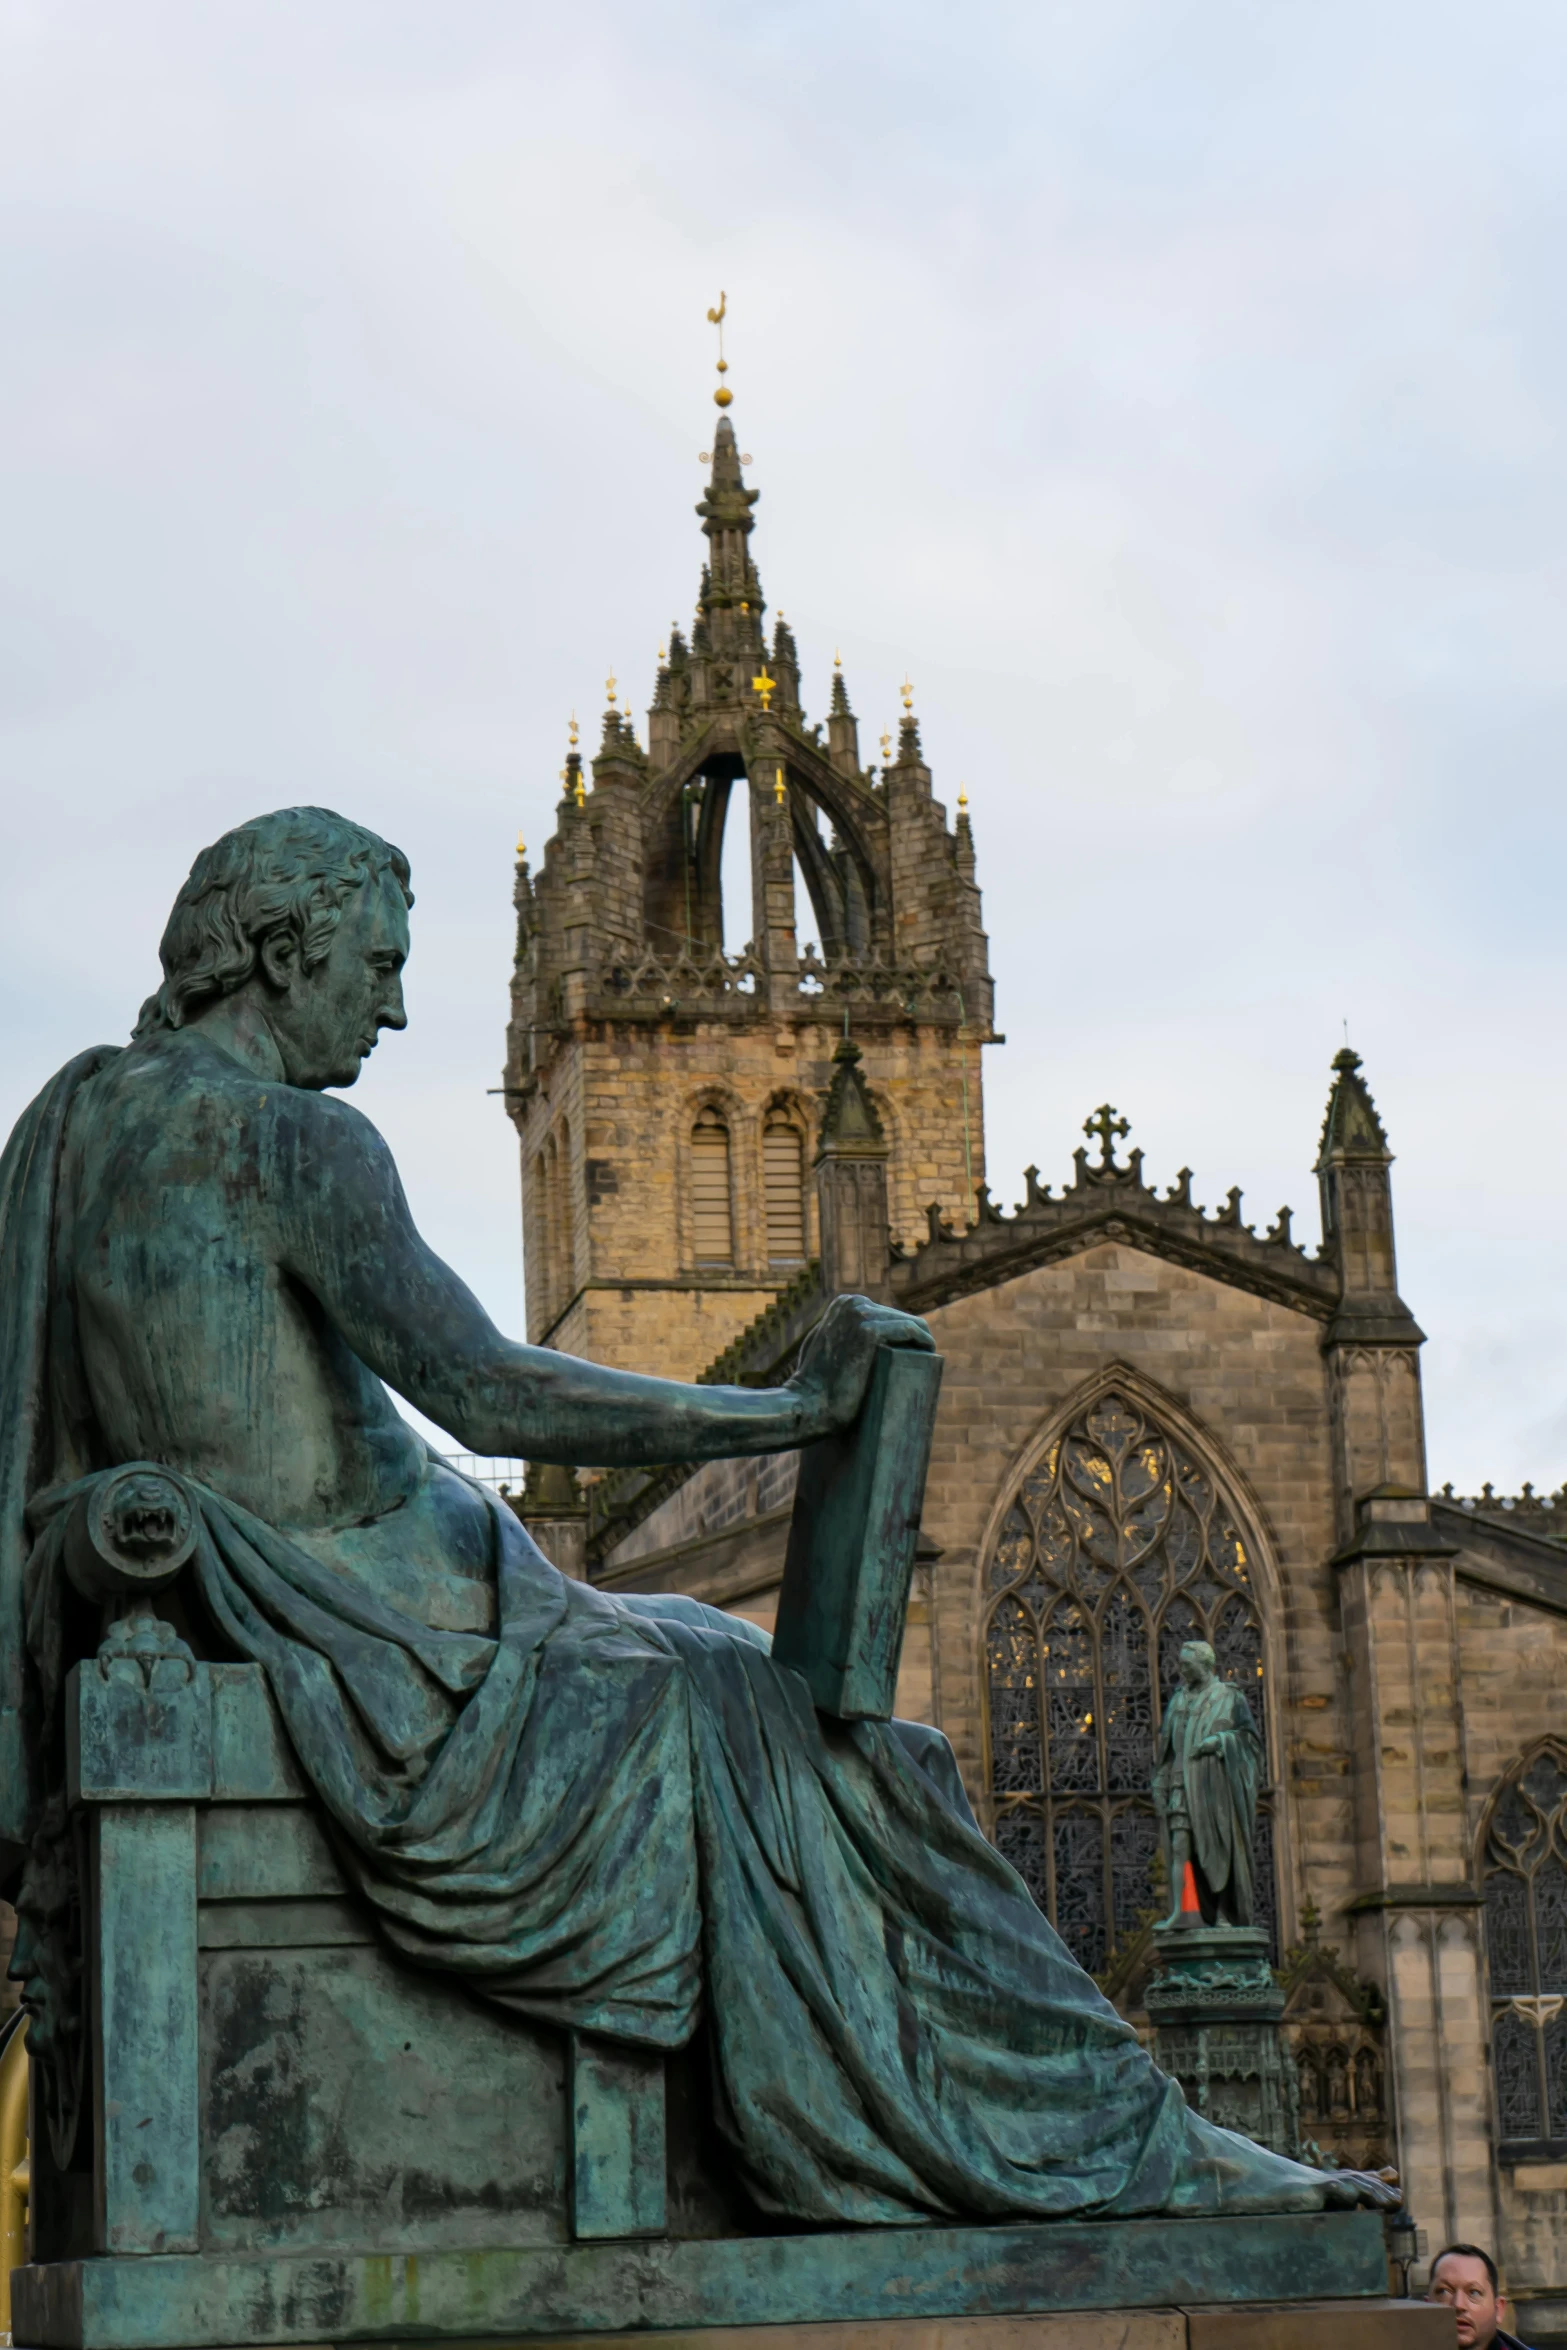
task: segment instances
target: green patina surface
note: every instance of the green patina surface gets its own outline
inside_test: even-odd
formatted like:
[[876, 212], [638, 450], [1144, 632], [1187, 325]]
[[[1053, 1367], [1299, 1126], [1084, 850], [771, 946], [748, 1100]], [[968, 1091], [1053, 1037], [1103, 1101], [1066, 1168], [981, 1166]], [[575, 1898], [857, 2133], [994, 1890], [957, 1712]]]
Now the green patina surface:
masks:
[[[1376, 2221], [1322, 2214], [1376, 2188], [1307, 2170], [1205, 2124], [1078, 1967], [968, 1813], [945, 1741], [885, 1714], [935, 1380], [924, 1325], [862, 1299], [838, 1299], [787, 1384], [767, 1391], [647, 1380], [510, 1343], [420, 1239], [380, 1136], [339, 1099], [380, 1027], [399, 1027], [409, 899], [398, 853], [321, 811], [287, 811], [228, 836], [200, 859], [164, 937], [165, 982], [127, 1048], [75, 1061], [21, 1120], [0, 1175], [0, 1864], [27, 1862], [17, 1901], [38, 2088], [33, 2211], [42, 2265], [20, 2293], [21, 2339], [118, 2345], [567, 2330], [1336, 2291], [1375, 2266]], [[605, 1594], [557, 1575], [509, 1511], [428, 1454], [388, 1392], [395, 1389], [473, 1452], [614, 1465], [834, 1446], [803, 1478], [801, 1558], [818, 1562], [797, 1671], [750, 1625], [681, 1599]]]

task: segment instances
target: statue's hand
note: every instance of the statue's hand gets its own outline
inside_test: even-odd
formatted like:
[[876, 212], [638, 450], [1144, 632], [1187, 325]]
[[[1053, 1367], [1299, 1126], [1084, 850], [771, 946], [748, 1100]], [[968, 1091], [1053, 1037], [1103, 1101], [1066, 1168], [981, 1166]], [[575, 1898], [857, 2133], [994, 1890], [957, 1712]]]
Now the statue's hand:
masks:
[[851, 1293], [835, 1296], [805, 1345], [798, 1369], [787, 1385], [804, 1399], [813, 1435], [826, 1435], [850, 1426], [860, 1411], [878, 1347], [885, 1345], [906, 1345], [930, 1350], [934, 1344], [925, 1321]]
[[1221, 1741], [1216, 1737], [1207, 1737], [1192, 1750], [1195, 1757], [1222, 1755], [1223, 1750]]

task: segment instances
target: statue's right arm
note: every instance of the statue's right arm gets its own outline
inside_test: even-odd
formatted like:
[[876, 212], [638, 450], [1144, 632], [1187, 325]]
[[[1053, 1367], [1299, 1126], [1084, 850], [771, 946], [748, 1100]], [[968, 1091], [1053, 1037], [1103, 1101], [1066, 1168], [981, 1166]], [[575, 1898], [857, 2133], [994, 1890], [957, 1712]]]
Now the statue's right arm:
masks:
[[390, 1150], [375, 1128], [346, 1102], [296, 1093], [280, 1113], [276, 1184], [282, 1270], [309, 1290], [363, 1363], [473, 1453], [573, 1464], [648, 1465], [791, 1449], [848, 1424], [857, 1414], [878, 1344], [931, 1344], [923, 1322], [856, 1298], [836, 1300], [824, 1318], [807, 1362], [788, 1384], [770, 1389], [691, 1385], [619, 1371], [505, 1338], [461, 1279], [428, 1248], [414, 1225]]

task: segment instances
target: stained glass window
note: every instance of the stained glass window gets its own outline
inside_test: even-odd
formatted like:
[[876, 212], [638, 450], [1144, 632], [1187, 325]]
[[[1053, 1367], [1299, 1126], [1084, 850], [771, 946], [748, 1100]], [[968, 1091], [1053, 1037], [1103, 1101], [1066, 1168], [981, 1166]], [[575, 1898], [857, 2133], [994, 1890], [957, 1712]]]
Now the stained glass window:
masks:
[[1567, 1747], [1551, 1739], [1513, 1767], [1491, 1807], [1482, 1856], [1485, 1933], [1491, 2003], [1491, 2047], [1503, 2151], [1525, 2147], [1567, 2151]]
[[[989, 1770], [997, 1841], [1084, 1967], [1098, 1973], [1153, 1902], [1152, 1868], [1159, 1841], [1150, 1790], [1158, 1723], [1176, 1679], [1180, 1645], [1194, 1638], [1213, 1643], [1220, 1677], [1243, 1688], [1267, 1745], [1266, 1683], [1261, 1621], [1248, 1546], [1229, 1503], [1210, 1475], [1138, 1406], [1112, 1390], [1085, 1412], [1023, 1481], [1003, 1520], [985, 1577], [991, 1597], [985, 1640], [989, 1709]], [[1262, 1796], [1254, 1858], [1259, 1923], [1278, 1941], [1271, 1788]]]

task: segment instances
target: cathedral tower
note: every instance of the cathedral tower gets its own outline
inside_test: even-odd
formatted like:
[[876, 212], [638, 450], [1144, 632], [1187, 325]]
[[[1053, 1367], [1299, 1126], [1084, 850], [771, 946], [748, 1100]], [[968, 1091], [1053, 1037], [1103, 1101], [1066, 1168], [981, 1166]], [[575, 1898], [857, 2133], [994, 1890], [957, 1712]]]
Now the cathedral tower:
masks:
[[[811, 1180], [836, 1047], [851, 1038], [885, 1146], [891, 1249], [924, 1240], [931, 1211], [966, 1226], [984, 1173], [980, 1048], [993, 1038], [991, 984], [966, 804], [952, 829], [933, 792], [907, 685], [895, 756], [864, 768], [845, 680], [835, 664], [825, 725], [806, 721], [795, 640], [780, 615], [770, 637], [751, 542], [754, 503], [728, 416], [720, 416], [700, 518], [708, 546], [690, 641], [674, 628], [660, 660], [644, 746], [611, 678], [599, 750], [586, 767], [572, 729], [555, 829], [535, 875], [519, 853], [515, 894], [519, 922], [505, 1086], [520, 1143], [529, 1338], [622, 1367], [694, 1377], [820, 1256], [818, 1185]], [[722, 841], [743, 805], [751, 842], [748, 903], [723, 904]], [[815, 938], [796, 935], [797, 875]]]

